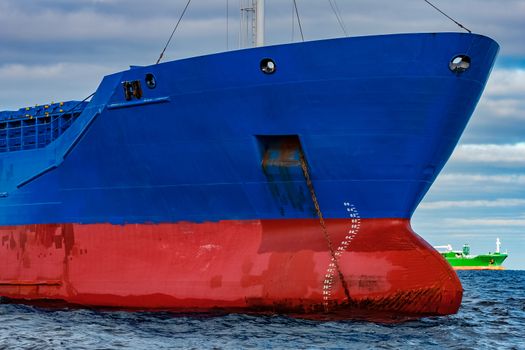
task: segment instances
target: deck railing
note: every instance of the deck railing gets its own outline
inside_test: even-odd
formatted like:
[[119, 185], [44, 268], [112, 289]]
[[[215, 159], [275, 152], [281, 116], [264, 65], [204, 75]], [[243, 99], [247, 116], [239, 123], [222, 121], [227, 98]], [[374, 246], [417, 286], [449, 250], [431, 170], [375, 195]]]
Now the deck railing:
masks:
[[[0, 120], [0, 152], [8, 152], [41, 148], [45, 147], [53, 141], [60, 137], [64, 131], [68, 129], [81, 113], [86, 105], [82, 104], [70, 110], [65, 111], [61, 109], [56, 112], [49, 112], [45, 111], [40, 114], [33, 115], [28, 113], [21, 115], [17, 115], [13, 111], [10, 116], [4, 115]], [[32, 112], [35, 112], [33, 107]]]

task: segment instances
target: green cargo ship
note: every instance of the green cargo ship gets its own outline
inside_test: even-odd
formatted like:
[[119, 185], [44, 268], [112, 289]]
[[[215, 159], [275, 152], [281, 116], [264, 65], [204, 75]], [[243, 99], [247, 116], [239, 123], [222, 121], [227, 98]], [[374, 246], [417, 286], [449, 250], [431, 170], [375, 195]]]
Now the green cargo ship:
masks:
[[440, 251], [441, 255], [448, 261], [455, 270], [503, 270], [504, 268], [502, 265], [503, 261], [508, 257], [508, 252], [502, 253], [500, 251], [500, 247], [501, 243], [498, 237], [496, 243], [496, 252], [479, 255], [470, 255], [470, 246], [467, 244], [464, 245], [462, 251], [454, 251], [450, 244], [445, 246], [437, 246], [436, 249], [446, 249], [446, 251]]

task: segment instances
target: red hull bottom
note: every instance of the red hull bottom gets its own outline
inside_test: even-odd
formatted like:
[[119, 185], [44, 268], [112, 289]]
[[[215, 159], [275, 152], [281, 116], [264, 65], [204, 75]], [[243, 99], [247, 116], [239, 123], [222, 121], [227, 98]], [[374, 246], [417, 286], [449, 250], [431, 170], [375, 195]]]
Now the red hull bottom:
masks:
[[282, 313], [312, 317], [373, 319], [380, 315], [410, 316], [443, 315], [457, 312], [462, 298], [462, 288], [458, 277], [446, 261], [430, 246], [411, 230], [409, 220], [399, 219], [327, 219], [328, 230], [336, 254], [337, 264], [333, 260], [317, 220], [281, 220], [227, 221], [212, 223], [140, 224], [117, 225], [99, 224], [26, 225], [0, 228], [0, 296], [20, 300], [61, 300], [68, 303], [90, 306], [208, 312], [212, 311]]

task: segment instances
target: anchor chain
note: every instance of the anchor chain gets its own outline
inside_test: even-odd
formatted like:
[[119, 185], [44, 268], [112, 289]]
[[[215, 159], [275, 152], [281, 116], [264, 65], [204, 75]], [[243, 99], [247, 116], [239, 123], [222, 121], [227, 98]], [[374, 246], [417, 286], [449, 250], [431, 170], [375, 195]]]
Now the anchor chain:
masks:
[[343, 287], [346, 298], [350, 303], [351, 299], [347, 284], [339, 266], [337, 256], [334, 250], [332, 241], [327, 229], [317, 198], [313, 184], [311, 180], [306, 161], [303, 151], [299, 148], [299, 154], [301, 167], [314, 204], [314, 205], [324, 237], [327, 243], [332, 259], [334, 265], [336, 269], [338, 276]]

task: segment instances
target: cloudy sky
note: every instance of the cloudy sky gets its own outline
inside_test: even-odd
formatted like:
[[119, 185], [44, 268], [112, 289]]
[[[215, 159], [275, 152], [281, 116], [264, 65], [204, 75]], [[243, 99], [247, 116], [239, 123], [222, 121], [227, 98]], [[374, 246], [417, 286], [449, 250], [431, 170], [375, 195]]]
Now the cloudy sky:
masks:
[[[456, 249], [469, 242], [474, 253], [493, 251], [496, 237], [500, 237], [504, 248], [511, 252], [506, 267], [525, 269], [525, 39], [525, 0], [433, 0], [436, 4], [474, 32], [491, 36], [501, 44], [500, 55], [483, 97], [454, 154], [413, 218], [413, 228], [433, 245], [451, 243]], [[82, 99], [95, 90], [102, 76], [135, 65], [145, 65], [154, 63], [185, 4], [186, 0], [0, 0], [0, 110], [15, 109], [24, 106], [71, 99]], [[349, 35], [414, 32], [457, 31], [458, 27], [430, 7], [422, 0], [337, 0], [343, 22]], [[193, 0], [188, 11], [165, 56], [168, 60], [238, 48], [238, 14], [239, 0]], [[344, 36], [327, 0], [296, 0], [306, 40]], [[296, 24], [292, 25], [292, 0], [267, 0], [267, 44], [284, 43], [300, 39]]]

